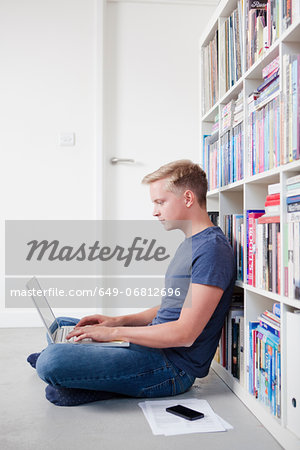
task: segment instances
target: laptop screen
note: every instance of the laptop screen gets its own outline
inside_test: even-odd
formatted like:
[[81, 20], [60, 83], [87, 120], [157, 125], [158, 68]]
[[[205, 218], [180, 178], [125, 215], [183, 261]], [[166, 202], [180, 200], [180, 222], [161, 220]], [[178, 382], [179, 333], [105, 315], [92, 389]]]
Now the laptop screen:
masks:
[[26, 284], [26, 286], [40, 315], [41, 318], [48, 331], [49, 335], [53, 338], [54, 333], [59, 326], [59, 325], [47, 300], [44, 294], [44, 292], [39, 283], [36, 277], [31, 278]]

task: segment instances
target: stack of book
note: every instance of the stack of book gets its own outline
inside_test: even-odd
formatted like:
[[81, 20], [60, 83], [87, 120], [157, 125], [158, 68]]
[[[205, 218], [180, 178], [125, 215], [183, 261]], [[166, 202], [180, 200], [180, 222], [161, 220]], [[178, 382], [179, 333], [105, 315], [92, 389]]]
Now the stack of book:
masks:
[[273, 62], [264, 68], [263, 73], [264, 81], [256, 90], [249, 95], [248, 100], [248, 112], [249, 116], [248, 127], [248, 159], [249, 175], [253, 175], [271, 169], [280, 165], [281, 156], [280, 121], [279, 79], [279, 61], [277, 57]]
[[220, 59], [221, 97], [238, 81], [242, 74], [243, 48], [243, 2], [239, 0], [237, 4], [237, 8], [232, 12], [231, 16], [224, 20], [220, 27]]
[[284, 121], [282, 121], [282, 128], [281, 132], [284, 151], [282, 157], [282, 163], [287, 163], [299, 159], [300, 155], [300, 113], [299, 115], [300, 107], [300, 54], [295, 54], [291, 55], [283, 54], [282, 85], [282, 116], [284, 117]]
[[222, 117], [221, 126], [221, 134], [223, 134], [227, 131], [231, 129], [233, 121], [235, 105], [235, 103], [232, 99], [230, 102], [225, 105], [222, 109], [222, 114], [221, 112]]
[[276, 303], [273, 307], [273, 312], [266, 310], [259, 316], [258, 321], [249, 322], [249, 356], [248, 360], [249, 364], [249, 381], [248, 388], [249, 392], [265, 405], [269, 407], [273, 415], [280, 418], [281, 414], [281, 360], [280, 337], [280, 309]]
[[247, 211], [248, 264], [247, 277], [248, 284], [258, 288], [280, 294], [280, 198], [280, 184], [268, 185], [268, 193], [265, 203], [265, 215], [263, 211]]
[[299, 0], [282, 0], [282, 19], [283, 31], [287, 29], [291, 24], [299, 18], [300, 14], [300, 4]]
[[273, 95], [279, 92], [279, 56], [274, 60], [267, 66], [263, 69], [262, 73], [264, 81], [257, 89], [258, 95], [255, 104], [256, 107], [262, 106], [262, 104], [267, 102], [270, 98], [275, 96]]
[[279, 36], [279, 30], [280, 0], [259, 0], [261, 1], [248, 0], [247, 5], [248, 14], [246, 14], [247, 46], [247, 68], [250, 68], [259, 58], [263, 56], [265, 52], [275, 41]]
[[244, 216], [241, 214], [236, 214], [232, 215], [224, 215], [224, 226], [223, 228], [225, 236], [227, 237], [233, 249], [236, 263], [237, 280], [243, 281], [243, 272], [244, 264], [243, 266], [244, 250]]
[[286, 296], [300, 300], [300, 175], [296, 175], [288, 179], [286, 183], [286, 196], [287, 218], [287, 222], [284, 226], [284, 244], [285, 242], [284, 250], [284, 264], [285, 294]]
[[218, 89], [218, 48], [218, 30], [216, 30], [214, 37], [211, 41], [207, 46], [203, 48], [202, 60], [203, 88], [202, 92], [203, 96], [203, 114], [210, 110], [214, 104], [218, 101], [219, 96]]

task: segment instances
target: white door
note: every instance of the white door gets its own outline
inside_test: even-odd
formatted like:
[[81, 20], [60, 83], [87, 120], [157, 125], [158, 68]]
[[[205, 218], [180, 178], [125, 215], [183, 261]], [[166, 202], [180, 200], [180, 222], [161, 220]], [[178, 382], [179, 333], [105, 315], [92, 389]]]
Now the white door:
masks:
[[[177, 159], [191, 159], [199, 162], [198, 101], [198, 42], [202, 29], [214, 7], [192, 5], [127, 2], [107, 2], [107, 41], [104, 78], [105, 94], [104, 112], [105, 118], [105, 167], [104, 219], [151, 219], [152, 207], [149, 197], [149, 187], [141, 185], [141, 179], [148, 173], [156, 169], [161, 165]], [[110, 164], [111, 158], [130, 159], [135, 162]]]
[[[199, 37], [214, 7], [173, 3], [129, 2], [107, 2], [107, 26], [104, 80], [104, 173], [103, 218], [111, 220], [152, 220], [152, 205], [150, 199], [148, 186], [141, 185], [142, 178], [162, 165], [178, 159], [191, 159], [197, 162], [200, 158], [198, 122], [198, 45]], [[102, 306], [107, 314], [123, 314], [135, 312], [128, 306], [109, 308], [112, 304], [109, 298]], [[122, 287], [122, 279], [106, 280], [107, 285], [113, 282]], [[112, 158], [116, 164], [111, 163]]]

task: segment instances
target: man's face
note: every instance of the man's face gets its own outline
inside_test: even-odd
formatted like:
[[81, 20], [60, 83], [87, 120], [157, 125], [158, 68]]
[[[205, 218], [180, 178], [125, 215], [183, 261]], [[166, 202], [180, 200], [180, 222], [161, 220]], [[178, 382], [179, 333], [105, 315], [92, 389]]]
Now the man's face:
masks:
[[165, 187], [166, 183], [166, 179], [162, 179], [151, 183], [150, 186], [150, 191], [151, 201], [154, 203], [153, 216], [157, 217], [162, 224], [166, 230], [177, 229], [183, 229], [183, 223], [178, 222], [187, 220], [187, 210], [183, 193], [179, 195], [177, 195], [172, 192], [168, 191]]

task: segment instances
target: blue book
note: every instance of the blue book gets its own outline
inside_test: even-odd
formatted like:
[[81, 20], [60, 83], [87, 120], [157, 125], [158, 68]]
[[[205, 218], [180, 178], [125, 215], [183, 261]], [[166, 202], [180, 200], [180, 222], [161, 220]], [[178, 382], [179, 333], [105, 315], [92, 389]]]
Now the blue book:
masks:
[[264, 318], [260, 317], [259, 318], [260, 322], [260, 326], [271, 333], [278, 337], [280, 337], [280, 331], [273, 327], [273, 326], [266, 322]]
[[274, 303], [273, 306], [272, 310], [273, 314], [274, 314], [278, 317], [280, 318], [281, 316], [281, 307], [280, 303]]
[[253, 331], [259, 326], [259, 322], [257, 321], [251, 321], [253, 322], [249, 322], [249, 392], [254, 395], [254, 384], [253, 375], [254, 371], [253, 362], [253, 350], [252, 331]]
[[279, 351], [277, 351], [277, 386], [278, 392], [277, 399], [277, 403], [276, 407], [277, 411], [277, 417], [280, 418], [281, 416], [281, 352]]
[[278, 347], [280, 344], [280, 338], [271, 333], [270, 332], [259, 325], [258, 325], [256, 329], [259, 334], [263, 336], [261, 338], [265, 340], [266, 344]]
[[291, 204], [293, 203], [300, 202], [300, 195], [296, 195], [296, 196], [287, 197], [286, 200], [287, 204]]

